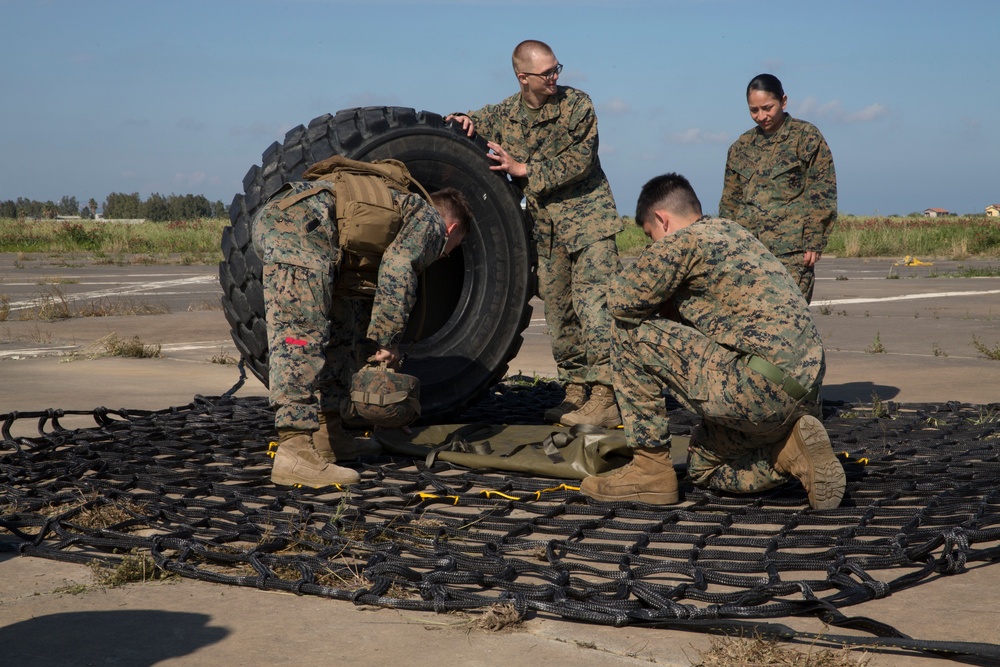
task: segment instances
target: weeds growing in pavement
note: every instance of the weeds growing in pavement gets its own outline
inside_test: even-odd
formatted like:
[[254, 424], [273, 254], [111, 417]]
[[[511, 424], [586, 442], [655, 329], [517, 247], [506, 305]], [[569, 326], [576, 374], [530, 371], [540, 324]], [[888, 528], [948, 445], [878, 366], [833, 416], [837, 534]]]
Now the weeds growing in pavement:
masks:
[[992, 348], [982, 342], [974, 334], [972, 345], [977, 351], [988, 359], [993, 360], [1000, 360], [1000, 343], [997, 344]]
[[239, 363], [239, 359], [230, 355], [223, 350], [220, 350], [220, 352], [209, 359], [210, 363], [222, 365], [236, 365]]
[[164, 304], [155, 304], [143, 301], [137, 301], [131, 298], [122, 296], [114, 298], [108, 297], [101, 298], [88, 303], [78, 310], [78, 316], [85, 317], [128, 316], [153, 315], [170, 314], [170, 308]]
[[22, 310], [19, 314], [19, 320], [34, 320], [53, 321], [72, 317], [69, 301], [63, 292], [56, 286], [51, 286], [50, 288], [36, 297], [30, 309]]
[[116, 333], [112, 333], [100, 339], [83, 351], [68, 356], [64, 361], [73, 361], [83, 359], [93, 359], [107, 357], [142, 358], [158, 358], [162, 356], [160, 344], [145, 344], [138, 335], [128, 339], [120, 338]]
[[883, 354], [887, 352], [886, 348], [882, 343], [880, 339], [880, 332], [876, 332], [873, 342], [871, 346], [867, 347], [865, 351], [870, 354]]

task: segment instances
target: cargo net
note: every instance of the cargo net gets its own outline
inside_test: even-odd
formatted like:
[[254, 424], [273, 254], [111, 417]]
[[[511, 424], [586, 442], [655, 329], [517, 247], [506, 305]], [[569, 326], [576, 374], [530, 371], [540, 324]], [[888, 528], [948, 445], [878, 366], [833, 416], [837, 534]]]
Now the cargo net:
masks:
[[[811, 614], [838, 625], [850, 625], [838, 609], [894, 593], [935, 575], [962, 573], [970, 562], [1000, 559], [1000, 405], [928, 404], [825, 405], [824, 422], [845, 466], [848, 483], [844, 504], [835, 510], [810, 511], [800, 484], [794, 483], [757, 495], [725, 495], [695, 488], [681, 476], [682, 503], [675, 506], [598, 502], [579, 494], [577, 481], [461, 469], [447, 463], [378, 456], [361, 462], [362, 483], [343, 489], [314, 490], [276, 487], [269, 481], [273, 415], [264, 398], [196, 397], [191, 404], [157, 411], [97, 409], [91, 412], [50, 411], [4, 414], [0, 450], [0, 547], [55, 560], [113, 565], [131, 554], [143, 554], [167, 572], [204, 581], [312, 595], [410, 610], [482, 610], [498, 603], [513, 605], [522, 615], [534, 611], [605, 625], [724, 626], [727, 619], [764, 619]], [[557, 385], [507, 380], [456, 421], [538, 425], [544, 408], [560, 401]], [[676, 434], [688, 433], [696, 418], [675, 406], [670, 413]], [[95, 418], [96, 426], [70, 429], [59, 424], [72, 414]], [[14, 426], [27, 424], [37, 436], [13, 436]], [[885, 636], [893, 632], [872, 622], [862, 629]]]

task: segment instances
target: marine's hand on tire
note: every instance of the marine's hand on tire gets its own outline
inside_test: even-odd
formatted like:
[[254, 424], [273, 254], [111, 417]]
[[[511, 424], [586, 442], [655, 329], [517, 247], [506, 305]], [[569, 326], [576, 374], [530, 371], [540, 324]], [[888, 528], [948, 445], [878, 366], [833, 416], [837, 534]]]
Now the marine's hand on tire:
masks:
[[497, 163], [489, 168], [495, 171], [503, 171], [513, 177], [527, 177], [527, 168], [526, 163], [522, 163], [515, 160], [500, 144], [491, 141], [486, 144], [493, 153], [488, 153], [488, 157]]
[[470, 138], [475, 134], [474, 123], [470, 117], [463, 115], [447, 115], [444, 120], [447, 122], [457, 122], [463, 129]]

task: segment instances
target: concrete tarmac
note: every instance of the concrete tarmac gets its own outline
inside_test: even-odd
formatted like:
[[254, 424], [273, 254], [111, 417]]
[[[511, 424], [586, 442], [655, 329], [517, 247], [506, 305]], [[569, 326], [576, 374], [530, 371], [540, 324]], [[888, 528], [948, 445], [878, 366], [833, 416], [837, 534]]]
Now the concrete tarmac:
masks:
[[[573, 665], [694, 665], [713, 640], [706, 634], [598, 626], [539, 616], [512, 632], [493, 634], [471, 630], [468, 617], [353, 606], [344, 602], [184, 580], [107, 589], [94, 586], [89, 567], [0, 552], [0, 664], [170, 666], [296, 664], [305, 666], [338, 664]], [[234, 364], [218, 363], [236, 355], [222, 311], [214, 309], [220, 295], [214, 266], [99, 266], [85, 259], [0, 256], [0, 295], [7, 295], [12, 311], [0, 325], [0, 414], [54, 408], [88, 410], [96, 407], [154, 409], [188, 404], [195, 395], [220, 395], [239, 379]], [[906, 403], [957, 401], [982, 405], [985, 416], [999, 412], [1000, 360], [988, 358], [1000, 347], [1000, 277], [954, 277], [997, 268], [997, 262], [935, 262], [933, 266], [894, 266], [893, 260], [822, 259], [812, 310], [828, 349], [824, 399], [866, 404], [876, 400]], [[843, 609], [845, 615], [873, 617], [917, 639], [1000, 643], [1000, 610], [993, 596], [1000, 594], [1000, 569], [977, 564], [967, 572], [926, 582], [892, 596]], [[541, 305], [538, 301], [520, 353], [509, 365], [510, 373], [555, 377]], [[98, 358], [68, 361], [71, 352], [81, 356], [110, 334], [162, 346], [163, 359]], [[899, 652], [869, 652], [878, 667], [953, 665], [948, 659]], [[31, 317], [42, 307], [59, 307], [64, 301], [73, 311], [95, 301], [99, 310], [121, 314], [48, 320]], [[799, 630], [843, 634], [812, 619], [774, 619]], [[266, 390], [252, 376], [237, 396], [264, 395]], [[163, 305], [161, 314], [131, 315], [151, 303]], [[10, 544], [13, 539], [0, 533], [0, 542]]]

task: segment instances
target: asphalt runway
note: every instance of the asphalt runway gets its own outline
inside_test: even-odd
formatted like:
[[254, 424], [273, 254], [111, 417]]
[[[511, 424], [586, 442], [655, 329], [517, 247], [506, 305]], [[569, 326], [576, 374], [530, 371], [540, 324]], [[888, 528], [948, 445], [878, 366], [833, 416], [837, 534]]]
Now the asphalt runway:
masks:
[[[343, 602], [186, 580], [111, 588], [95, 587], [89, 566], [0, 553], [0, 634], [5, 640], [0, 657], [43, 664], [247, 665], [288, 662], [317, 667], [350, 657], [358, 664], [410, 663], [417, 644], [424, 662], [446, 661], [466, 665], [506, 664], [514, 667], [547, 664], [690, 666], [711, 641], [707, 635], [669, 630], [606, 627], [539, 617], [506, 635], [475, 632], [451, 615], [356, 606]], [[238, 381], [237, 367], [217, 360], [236, 353], [219, 302], [216, 266], [96, 265], [86, 258], [0, 255], [0, 291], [11, 307], [0, 328], [0, 414], [57, 408], [86, 411], [99, 407], [158, 410], [189, 404], [196, 395], [219, 396]], [[911, 403], [955, 401], [980, 405], [983, 419], [999, 419], [1000, 362], [977, 350], [975, 340], [988, 351], [1000, 348], [1000, 277], [945, 277], [972, 268], [995, 273], [1000, 261], [936, 262], [931, 266], [896, 267], [891, 259], [862, 260], [826, 258], [820, 262], [813, 311], [828, 351], [824, 399], [869, 404], [873, 399]], [[981, 564], [956, 577], [939, 576], [918, 586], [848, 609], [850, 614], [876, 619], [918, 639], [999, 642], [995, 601], [999, 572]], [[510, 373], [555, 376], [541, 304], [537, 300], [521, 351], [509, 364]], [[161, 359], [101, 358], [67, 361], [111, 334], [162, 346]], [[956, 664], [946, 657], [880, 651], [871, 664], [881, 667], [935, 667]], [[90, 304], [104, 316], [39, 319], [39, 309], [64, 305], [74, 315]], [[808, 619], [781, 619], [798, 628], [828, 634], [831, 629]], [[251, 376], [236, 396], [265, 395], [265, 388]], [[63, 419], [65, 428], [93, 425]], [[160, 314], [133, 315], [149, 305]]]
[[[1000, 268], [999, 261], [939, 261], [913, 266], [899, 266], [899, 260], [826, 258], [820, 261], [812, 311], [827, 349], [827, 371], [823, 395], [826, 400], [869, 403], [874, 399], [902, 402], [959, 401], [969, 403], [995, 403], [1000, 385], [1000, 362], [984, 351], [1000, 353], [1000, 277], [953, 277], [971, 272], [990, 273]], [[10, 309], [6, 321], [0, 322], [0, 372], [10, 380], [31, 371], [24, 363], [82, 353], [104, 336], [112, 334], [161, 346], [164, 360], [200, 363], [237, 355], [219, 304], [221, 294], [215, 266], [181, 266], [96, 264], [88, 257], [0, 256], [0, 293], [8, 298]], [[534, 298], [532, 318], [519, 353], [509, 364], [509, 373], [555, 377], [556, 369], [550, 350], [543, 303]], [[0, 412], [27, 408], [28, 403], [39, 400], [7, 383], [0, 393]], [[67, 311], [75, 316], [53, 320], [39, 319], [44, 308]], [[158, 407], [166, 407], [184, 396], [170, 390]], [[243, 391], [264, 392], [262, 385], [251, 377]], [[189, 394], [208, 394], [219, 386], [189, 388]], [[53, 390], [44, 402], [50, 406], [59, 394]], [[88, 393], [93, 401], [101, 401], [101, 392]], [[81, 317], [87, 310], [107, 315]], [[130, 314], [150, 310], [157, 314]]]

